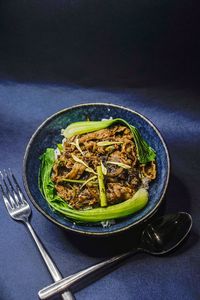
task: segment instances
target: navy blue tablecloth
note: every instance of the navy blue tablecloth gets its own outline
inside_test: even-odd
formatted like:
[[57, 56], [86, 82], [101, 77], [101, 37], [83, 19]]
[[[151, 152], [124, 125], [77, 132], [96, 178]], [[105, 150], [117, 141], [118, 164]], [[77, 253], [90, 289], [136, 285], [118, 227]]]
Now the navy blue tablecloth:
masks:
[[[169, 185], [161, 213], [184, 211], [191, 213], [194, 221], [192, 232], [188, 240], [175, 252], [165, 257], [155, 257], [142, 254], [136, 255], [127, 261], [118, 268], [104, 277], [76, 291], [75, 295], [77, 300], [123, 299], [128, 300], [174, 299], [195, 300], [200, 299], [200, 289], [199, 285], [200, 273], [200, 250], [199, 246], [200, 220], [200, 181], [199, 176], [200, 172], [200, 91], [186, 87], [132, 88], [97, 88], [66, 84], [23, 83], [1, 80], [0, 85], [0, 169], [11, 167], [22, 185], [22, 165], [25, 148], [32, 134], [36, 129], [47, 117], [61, 109], [80, 103], [95, 102], [105, 102], [123, 105], [138, 111], [147, 116], [161, 131], [169, 149], [172, 167]], [[36, 300], [38, 290], [52, 282], [51, 278], [32, 240], [24, 226], [11, 220], [8, 215], [1, 197], [0, 207], [0, 300]], [[94, 241], [86, 241], [76, 236], [72, 236], [49, 221], [33, 207], [32, 225], [42, 240], [64, 276], [71, 274], [101, 260], [100, 256], [104, 256], [116, 253], [119, 249], [120, 238], [115, 238], [109, 245], [103, 240], [101, 246], [102, 252], [98, 251]], [[126, 241], [126, 246], [132, 244], [133, 235], [129, 235]], [[101, 242], [97, 241], [98, 247]]]
[[[11, 167], [22, 185], [22, 166], [25, 149], [30, 137], [39, 125], [48, 117], [61, 109], [77, 104], [91, 102], [105, 102], [123, 105], [138, 111], [147, 116], [160, 130], [168, 146], [171, 158], [171, 172], [169, 185], [164, 203], [158, 213], [162, 214], [180, 211], [185, 211], [191, 213], [194, 223], [190, 237], [180, 249], [166, 257], [156, 257], [139, 254], [125, 262], [113, 272], [98, 280], [74, 291], [77, 300], [121, 299], [126, 300], [151, 300], [170, 299], [196, 300], [200, 299], [200, 249], [199, 245], [200, 225], [200, 178], [200, 91], [199, 87], [200, 69], [200, 48], [199, 37], [200, 33], [198, 1], [171, 0], [166, 1], [146, 0], [133, 1], [71, 0], [16, 1], [0, 0], [0, 169]], [[52, 282], [51, 278], [25, 226], [10, 220], [0, 196], [0, 300], [36, 300], [38, 290]], [[137, 245], [140, 230], [105, 240], [87, 239], [72, 235], [54, 225], [33, 208], [32, 224], [52, 256], [64, 276], [71, 274], [97, 262], [103, 258]]]

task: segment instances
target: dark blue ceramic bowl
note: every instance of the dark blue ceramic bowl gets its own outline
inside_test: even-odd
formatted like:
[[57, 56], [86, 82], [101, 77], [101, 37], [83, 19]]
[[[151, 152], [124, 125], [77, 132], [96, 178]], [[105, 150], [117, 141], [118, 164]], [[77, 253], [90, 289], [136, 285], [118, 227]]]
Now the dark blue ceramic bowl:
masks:
[[[36, 131], [30, 140], [26, 149], [24, 160], [24, 171], [23, 178], [26, 191], [32, 202], [41, 213], [56, 224], [70, 231], [88, 235], [108, 235], [123, 231], [145, 220], [155, 212], [161, 203], [168, 184], [170, 165], [168, 151], [161, 135], [154, 125], [146, 118], [137, 112], [120, 106], [103, 103], [96, 103], [92, 104], [83, 104], [65, 109], [48, 118]], [[47, 203], [40, 192], [38, 186], [38, 173], [40, 164], [39, 157], [44, 152], [47, 147], [56, 147], [56, 144], [61, 142], [62, 138], [60, 134], [62, 128], [66, 128], [68, 124], [78, 121], [84, 121], [88, 117], [92, 120], [100, 120], [103, 118], [123, 118], [131, 124], [137, 127], [144, 138], [156, 151], [157, 155], [157, 179], [150, 184], [149, 195], [149, 201], [146, 207], [137, 213], [126, 218], [117, 221], [116, 224], [106, 228], [98, 225], [79, 225], [74, 223], [51, 210]]]

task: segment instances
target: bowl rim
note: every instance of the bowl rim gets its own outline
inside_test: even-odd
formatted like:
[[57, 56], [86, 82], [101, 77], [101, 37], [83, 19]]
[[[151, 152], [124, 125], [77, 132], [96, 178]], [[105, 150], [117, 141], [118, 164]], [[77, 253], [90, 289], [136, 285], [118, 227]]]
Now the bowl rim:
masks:
[[[51, 115], [44, 120], [35, 131], [32, 135], [25, 149], [25, 152], [23, 160], [23, 183], [27, 194], [32, 203], [40, 213], [41, 213], [49, 220], [55, 224], [67, 230], [67, 231], [85, 235], [90, 236], [107, 236], [116, 234], [127, 230], [137, 225], [142, 222], [146, 221], [155, 214], [159, 207], [165, 195], [168, 186], [170, 173], [170, 158], [168, 150], [165, 142], [160, 132], [156, 126], [145, 116], [138, 112], [134, 110], [121, 105], [111, 104], [113, 103], [99, 102], [91, 102], [87, 103], [83, 103], [65, 108]], [[53, 119], [58, 116], [64, 113], [77, 108], [87, 106], [95, 106], [93, 105], [119, 108], [128, 111], [140, 117], [148, 123], [155, 131], [159, 137], [163, 145], [166, 154], [167, 162], [167, 175], [162, 193], [158, 202], [152, 210], [140, 219], [122, 228], [116, 229], [114, 231], [110, 230], [105, 232], [91, 232], [73, 228], [60, 223], [44, 211], [37, 203], [31, 193], [29, 188], [27, 179], [26, 172], [27, 161], [30, 149], [35, 137], [43, 128], [46, 125]]]

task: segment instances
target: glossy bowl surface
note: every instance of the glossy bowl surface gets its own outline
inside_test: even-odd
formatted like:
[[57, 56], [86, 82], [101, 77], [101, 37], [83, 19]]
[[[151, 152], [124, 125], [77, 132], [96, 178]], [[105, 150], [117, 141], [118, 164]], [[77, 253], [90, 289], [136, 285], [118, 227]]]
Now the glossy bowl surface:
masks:
[[[111, 104], [101, 103], [90, 103], [71, 107], [63, 110], [51, 116], [40, 125], [31, 138], [26, 149], [24, 159], [23, 178], [26, 191], [32, 202], [39, 211], [50, 220], [62, 227], [70, 231], [88, 235], [109, 235], [126, 230], [145, 220], [154, 213], [155, 213], [162, 201], [168, 184], [170, 168], [169, 155], [166, 145], [161, 135], [156, 127], [145, 117], [139, 113], [124, 107]], [[56, 148], [56, 144], [61, 142], [62, 138], [61, 134], [61, 129], [66, 127], [71, 123], [79, 121], [84, 121], [88, 117], [92, 120], [100, 120], [104, 118], [109, 119], [110, 117], [115, 118], [123, 118], [131, 124], [138, 128], [144, 139], [156, 150], [157, 156], [157, 179], [150, 184], [149, 193], [149, 201], [146, 207], [140, 211], [123, 219], [119, 219], [115, 224], [105, 228], [98, 225], [78, 225], [51, 210], [48, 204], [43, 197], [38, 187], [38, 174], [40, 163], [39, 157], [48, 147], [52, 147]]]

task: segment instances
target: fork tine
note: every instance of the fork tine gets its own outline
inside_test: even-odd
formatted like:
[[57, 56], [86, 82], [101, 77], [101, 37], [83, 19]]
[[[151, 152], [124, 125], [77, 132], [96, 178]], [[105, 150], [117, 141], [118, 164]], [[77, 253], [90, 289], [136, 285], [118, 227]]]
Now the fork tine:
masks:
[[2, 171], [0, 171], [0, 174], [5, 187], [7, 192], [9, 192], [9, 189], [7, 183], [6, 183], [4, 175]]
[[9, 167], [9, 171], [14, 183], [15, 183], [16, 188], [19, 196], [22, 203], [27, 204], [25, 197], [17, 181], [17, 180], [12, 172], [12, 171]]
[[7, 197], [6, 196], [5, 192], [3, 188], [2, 184], [0, 184], [0, 187], [2, 194], [3, 199], [6, 207], [8, 211], [11, 211], [13, 208], [10, 203]]
[[[17, 207], [18, 206], [19, 208], [20, 202], [20, 195], [18, 195], [18, 194], [14, 187], [12, 183], [12, 180], [10, 180], [8, 173], [4, 168], [4, 173], [8, 182], [10, 186], [11, 192], [12, 190], [12, 195], [14, 196], [14, 200]], [[11, 176], [10, 170], [9, 168], [9, 172]]]
[[4, 193], [5, 197], [7, 192], [7, 201], [9, 201], [11, 207], [13, 208], [17, 207], [15, 206], [18, 205], [16, 201], [15, 202], [15, 197], [14, 192], [11, 187], [11, 189], [10, 190], [7, 183], [8, 181], [9, 183], [8, 178], [5, 168], [2, 173], [2, 171], [0, 171], [0, 172], [2, 179], [3, 182], [6, 190], [6, 193]]
[[11, 175], [17, 189], [21, 191], [20, 187], [13, 173], [12, 174], [12, 170], [9, 168], [10, 175]]
[[6, 170], [4, 168], [4, 173], [10, 186], [12, 190], [15, 190], [15, 188], [14, 188], [12, 183], [10, 179]]

